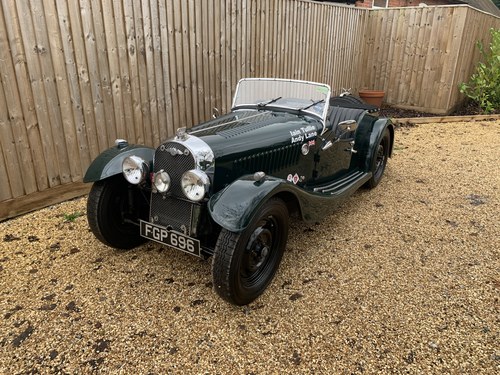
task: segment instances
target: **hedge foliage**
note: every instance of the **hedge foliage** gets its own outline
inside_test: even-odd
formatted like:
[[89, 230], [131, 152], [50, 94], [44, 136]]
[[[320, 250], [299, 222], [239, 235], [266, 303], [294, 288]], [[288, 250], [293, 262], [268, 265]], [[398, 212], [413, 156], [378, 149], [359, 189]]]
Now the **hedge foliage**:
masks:
[[477, 44], [481, 54], [482, 60], [476, 68], [468, 83], [460, 83], [459, 88], [460, 92], [470, 98], [478, 104], [485, 113], [497, 112], [500, 111], [500, 29], [494, 29], [490, 29], [492, 40], [488, 49], [485, 49], [480, 40]]

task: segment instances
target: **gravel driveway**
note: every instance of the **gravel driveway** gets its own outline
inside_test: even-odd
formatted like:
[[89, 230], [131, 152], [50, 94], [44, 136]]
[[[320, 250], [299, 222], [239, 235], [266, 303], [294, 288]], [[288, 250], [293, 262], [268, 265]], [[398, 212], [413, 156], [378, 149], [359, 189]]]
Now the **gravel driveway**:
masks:
[[31, 373], [228, 373], [232, 374], [295, 373], [443, 373], [492, 374], [500, 370], [499, 310], [500, 268], [499, 255], [500, 121], [488, 122], [433, 124], [398, 129], [395, 150], [381, 185], [372, 191], [361, 191], [331, 216], [316, 224], [292, 223], [288, 246], [277, 277], [262, 297], [247, 307], [234, 307], [224, 302], [212, 291], [210, 263], [151, 243], [132, 251], [120, 252], [100, 244], [89, 231], [85, 217], [85, 197], [0, 223], [0, 374]]

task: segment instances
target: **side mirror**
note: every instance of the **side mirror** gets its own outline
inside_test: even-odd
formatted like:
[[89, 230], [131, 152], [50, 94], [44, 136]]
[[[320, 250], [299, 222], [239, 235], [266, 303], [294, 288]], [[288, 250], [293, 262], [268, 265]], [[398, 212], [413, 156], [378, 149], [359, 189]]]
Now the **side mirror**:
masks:
[[[331, 133], [331, 135], [327, 136], [321, 148], [323, 151], [333, 146], [333, 144], [339, 141], [342, 137], [348, 133], [351, 133], [357, 130], [358, 124], [356, 120], [347, 120], [339, 123], [335, 129]], [[327, 139], [332, 138], [334, 139]]]
[[219, 115], [219, 111], [218, 109], [214, 107], [212, 111], [212, 116], [214, 119], [218, 117], [219, 117], [220, 113]]
[[341, 136], [342, 135], [347, 132], [356, 131], [358, 125], [356, 121], [357, 120], [345, 120], [347, 121], [343, 121], [338, 124], [338, 132]]

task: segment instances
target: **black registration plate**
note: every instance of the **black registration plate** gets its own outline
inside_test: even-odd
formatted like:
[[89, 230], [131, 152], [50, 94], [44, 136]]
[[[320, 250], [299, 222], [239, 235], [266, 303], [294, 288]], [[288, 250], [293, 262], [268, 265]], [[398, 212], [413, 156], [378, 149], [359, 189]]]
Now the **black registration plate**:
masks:
[[140, 220], [140, 235], [146, 238], [188, 253], [196, 256], [200, 256], [200, 241], [185, 235], [179, 232], [171, 230], [161, 226]]

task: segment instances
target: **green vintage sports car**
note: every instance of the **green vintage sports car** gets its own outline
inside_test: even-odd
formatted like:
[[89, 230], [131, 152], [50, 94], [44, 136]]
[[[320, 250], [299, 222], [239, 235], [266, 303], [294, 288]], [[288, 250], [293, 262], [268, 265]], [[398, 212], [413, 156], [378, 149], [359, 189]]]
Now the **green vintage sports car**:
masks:
[[178, 129], [176, 136], [155, 148], [129, 144], [124, 140], [117, 140], [115, 146], [102, 153], [90, 166], [84, 178], [84, 182], [93, 182], [87, 206], [88, 223], [95, 236], [106, 245], [120, 249], [130, 249], [150, 240], [204, 258], [212, 257], [213, 288], [225, 300], [238, 305], [248, 304], [262, 294], [276, 273], [286, 246], [290, 216], [295, 215], [305, 221], [316, 221], [326, 216], [362, 186], [374, 188], [380, 181], [393, 148], [394, 130], [390, 120], [374, 116], [369, 107], [356, 97], [331, 97], [331, 89], [327, 84], [283, 79], [241, 79], [236, 89], [231, 112], [189, 129]]

